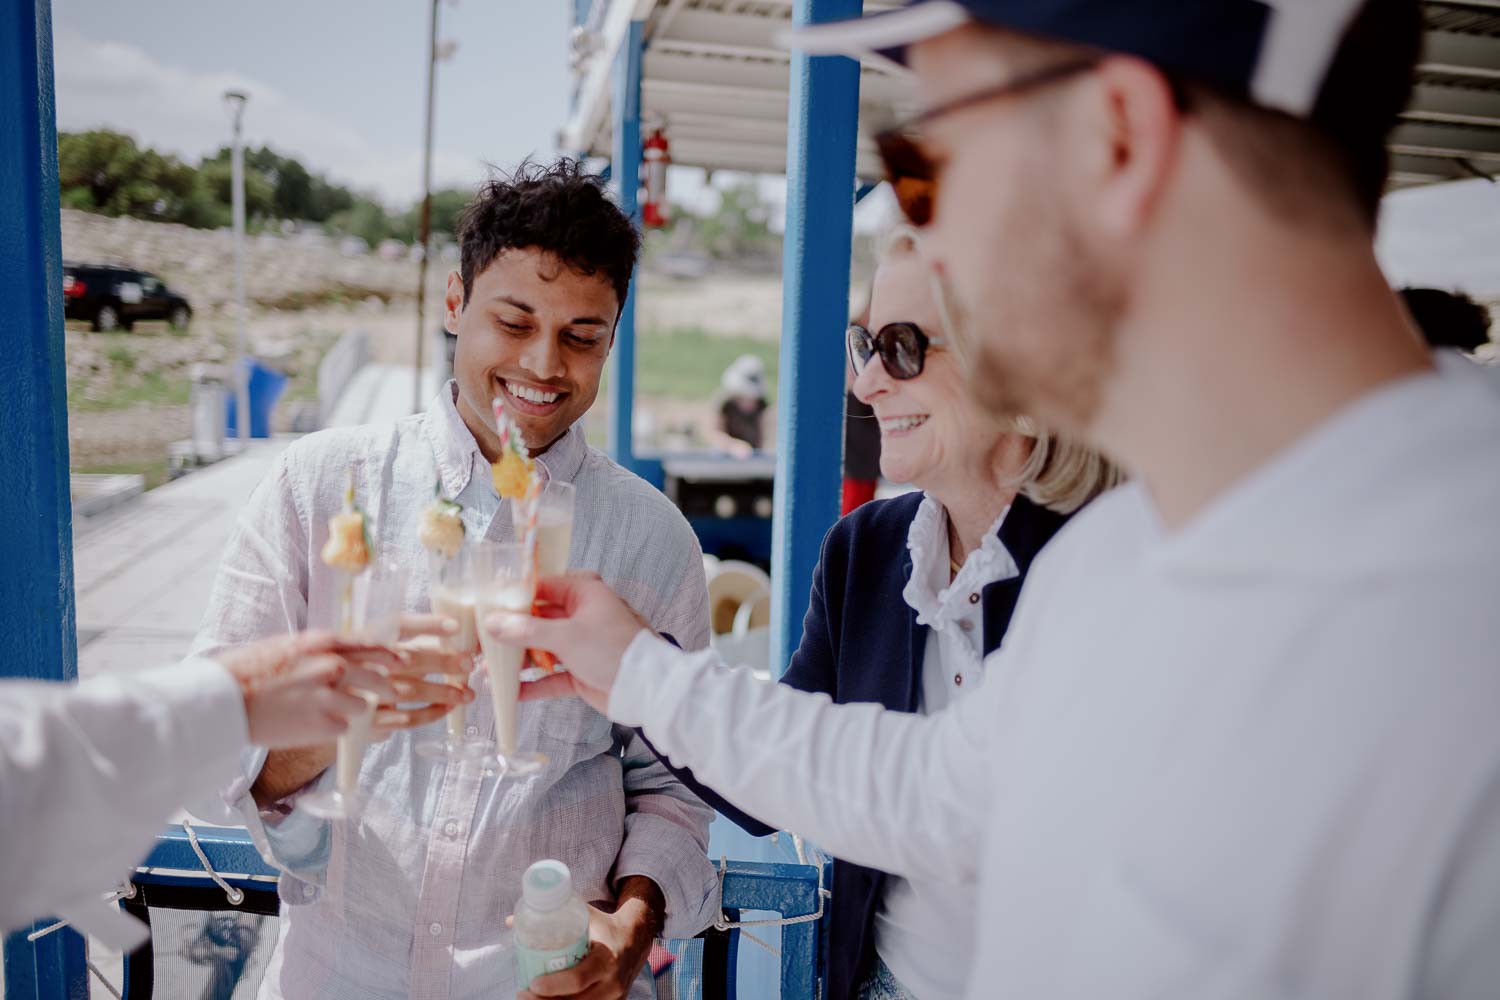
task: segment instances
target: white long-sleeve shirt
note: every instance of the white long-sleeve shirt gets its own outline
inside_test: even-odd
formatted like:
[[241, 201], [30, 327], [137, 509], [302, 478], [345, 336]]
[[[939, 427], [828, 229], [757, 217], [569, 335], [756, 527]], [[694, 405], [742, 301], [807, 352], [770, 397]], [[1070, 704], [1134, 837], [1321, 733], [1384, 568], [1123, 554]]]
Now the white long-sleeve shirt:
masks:
[[10, 930], [57, 913], [85, 929], [106, 932], [134, 925], [143, 940], [145, 927], [104, 905], [101, 897], [125, 880], [173, 811], [194, 795], [209, 795], [237, 775], [248, 736], [241, 688], [224, 668], [208, 660], [190, 660], [174, 666], [119, 676], [100, 676], [75, 685], [32, 681], [0, 681], [0, 930]]
[[1180, 530], [1165, 532], [1139, 483], [1104, 496], [1065, 528], [1033, 566], [1016, 618], [979, 691], [931, 718], [888, 712], [756, 681], [747, 670], [721, 670], [711, 653], [683, 654], [644, 634], [628, 650], [610, 700], [611, 716], [644, 729], [658, 750], [755, 816], [812, 837], [838, 856], [909, 877], [980, 884], [970, 997], [1386, 1000], [1494, 997], [1500, 970], [1500, 628], [1500, 402], [1478, 371], [1444, 370], [1404, 380], [1360, 400], [1233, 488]]

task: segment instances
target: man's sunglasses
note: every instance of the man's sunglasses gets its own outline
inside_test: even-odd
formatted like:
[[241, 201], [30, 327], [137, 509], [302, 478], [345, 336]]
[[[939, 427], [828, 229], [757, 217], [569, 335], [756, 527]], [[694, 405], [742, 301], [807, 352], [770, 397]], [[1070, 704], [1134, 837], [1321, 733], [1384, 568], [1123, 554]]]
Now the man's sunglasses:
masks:
[[931, 221], [936, 193], [937, 173], [934, 165], [917, 138], [922, 127], [943, 116], [999, 98], [1016, 95], [1054, 83], [1091, 70], [1099, 63], [1096, 57], [1063, 63], [1024, 74], [1002, 84], [959, 97], [931, 108], [896, 126], [877, 132], [874, 139], [886, 173], [903, 213], [914, 226], [923, 227]]
[[929, 338], [918, 325], [907, 322], [896, 322], [886, 325], [875, 335], [859, 324], [850, 324], [846, 333], [849, 358], [855, 375], [861, 374], [872, 358], [878, 354], [887, 374], [895, 380], [908, 380], [917, 377], [922, 373], [928, 348], [934, 346], [943, 347], [946, 343], [943, 338]]

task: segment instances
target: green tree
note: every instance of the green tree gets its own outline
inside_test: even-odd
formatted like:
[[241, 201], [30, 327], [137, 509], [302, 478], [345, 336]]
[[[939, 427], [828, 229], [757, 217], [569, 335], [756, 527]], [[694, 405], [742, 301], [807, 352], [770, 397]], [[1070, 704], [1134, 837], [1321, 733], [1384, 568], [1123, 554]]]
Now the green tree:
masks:
[[[456, 239], [457, 218], [472, 199], [475, 192], [466, 188], [445, 188], [431, 192], [431, 207], [430, 226], [431, 234], [434, 239], [444, 236]], [[413, 243], [419, 238], [420, 226], [421, 200], [418, 199], [404, 216], [397, 232], [397, 237]]]
[[372, 247], [392, 234], [391, 222], [383, 206], [371, 198], [356, 196], [351, 207], [336, 214], [329, 219], [329, 226], [339, 232], [363, 238]]
[[[60, 198], [64, 207], [214, 228], [229, 224], [231, 217], [231, 149], [226, 146], [203, 158], [196, 167], [137, 144], [131, 136], [109, 130], [58, 134]], [[394, 233], [408, 238], [405, 216], [393, 220], [378, 202], [359, 195], [266, 146], [244, 150], [246, 211], [249, 221], [289, 219], [326, 223], [338, 219], [340, 230], [358, 235], [374, 243]], [[450, 230], [448, 203], [435, 197], [434, 232]]]
[[[261, 172], [250, 169], [247, 163], [244, 176], [246, 218], [251, 219], [272, 216], [274, 208], [274, 187]], [[217, 159], [204, 162], [199, 171], [203, 182], [215, 201], [227, 206], [232, 206], [232, 164], [226, 160]]]
[[773, 255], [779, 250], [780, 238], [769, 229], [770, 209], [761, 198], [759, 190], [754, 181], [746, 181], [720, 191], [720, 203], [715, 212], [697, 220], [697, 237], [706, 252], [719, 259]]
[[353, 195], [347, 188], [329, 182], [320, 175], [313, 175], [310, 188], [308, 220], [320, 222], [325, 222], [337, 213], [349, 210], [353, 205]]
[[278, 217], [303, 220], [312, 218], [312, 174], [296, 159], [285, 159], [277, 173], [274, 194], [275, 211]]

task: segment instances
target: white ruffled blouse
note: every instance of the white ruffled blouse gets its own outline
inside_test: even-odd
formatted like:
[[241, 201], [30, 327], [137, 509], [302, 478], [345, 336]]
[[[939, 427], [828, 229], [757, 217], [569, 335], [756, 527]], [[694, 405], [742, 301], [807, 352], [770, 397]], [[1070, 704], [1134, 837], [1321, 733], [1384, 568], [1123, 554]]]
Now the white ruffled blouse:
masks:
[[902, 597], [917, 614], [917, 622], [930, 628], [923, 668], [921, 712], [937, 712], [954, 698], [972, 689], [980, 682], [983, 657], [983, 624], [982, 591], [988, 584], [1018, 576], [1018, 566], [997, 535], [1010, 507], [1002, 511], [986, 534], [980, 548], [971, 553], [950, 583], [950, 554], [947, 511], [931, 495], [925, 496], [909, 528], [907, 544], [912, 560], [912, 571]]

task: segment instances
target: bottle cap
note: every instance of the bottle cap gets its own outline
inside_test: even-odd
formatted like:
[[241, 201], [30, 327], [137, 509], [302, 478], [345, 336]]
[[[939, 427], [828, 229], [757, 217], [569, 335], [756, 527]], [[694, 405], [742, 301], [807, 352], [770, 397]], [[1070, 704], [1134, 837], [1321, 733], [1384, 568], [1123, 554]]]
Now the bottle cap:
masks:
[[527, 869], [523, 877], [523, 896], [526, 903], [534, 909], [546, 911], [556, 909], [564, 904], [572, 897], [573, 891], [570, 871], [563, 862], [548, 859], [536, 862]]

